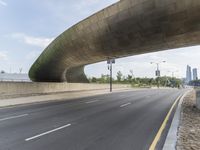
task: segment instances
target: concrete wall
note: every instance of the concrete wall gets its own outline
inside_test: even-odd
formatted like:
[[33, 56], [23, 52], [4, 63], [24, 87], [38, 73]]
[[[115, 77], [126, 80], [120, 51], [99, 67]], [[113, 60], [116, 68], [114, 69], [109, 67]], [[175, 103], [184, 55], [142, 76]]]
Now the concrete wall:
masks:
[[196, 94], [196, 105], [199, 110], [200, 108], [200, 88], [195, 88]]
[[[7, 95], [32, 94], [36, 94], [51, 93], [55, 92], [74, 91], [89, 90], [102, 89], [109, 89], [109, 84], [97, 84], [71, 83], [49, 83], [27, 82], [0, 82], [0, 95]], [[129, 85], [119, 84], [115, 84], [114, 83], [113, 88], [127, 88], [131, 86]]]

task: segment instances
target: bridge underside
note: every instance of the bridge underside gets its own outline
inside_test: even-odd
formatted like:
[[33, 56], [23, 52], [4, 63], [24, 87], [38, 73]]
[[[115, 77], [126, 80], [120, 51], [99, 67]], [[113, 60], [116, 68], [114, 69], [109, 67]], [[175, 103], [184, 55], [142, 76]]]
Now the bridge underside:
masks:
[[182, 47], [198, 45], [200, 44], [200, 0], [122, 0], [114, 4], [87, 18], [64, 32], [59, 36], [45, 49], [41, 55], [32, 66], [29, 72], [29, 76], [33, 81], [46, 82], [60, 82], [64, 81], [71, 82], [88, 82], [88, 81], [84, 73], [84, 66], [90, 64], [106, 60], [109, 58], [116, 58], [133, 55], [158, 51]]

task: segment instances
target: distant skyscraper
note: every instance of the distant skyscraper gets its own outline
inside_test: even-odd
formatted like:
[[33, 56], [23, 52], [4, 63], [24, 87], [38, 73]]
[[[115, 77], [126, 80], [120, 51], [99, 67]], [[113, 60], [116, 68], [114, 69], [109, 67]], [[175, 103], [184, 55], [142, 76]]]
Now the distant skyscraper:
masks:
[[188, 65], [187, 64], [186, 77], [186, 83], [189, 83], [192, 79], [191, 71], [191, 67]]
[[193, 71], [193, 80], [198, 80], [197, 68], [194, 68]]

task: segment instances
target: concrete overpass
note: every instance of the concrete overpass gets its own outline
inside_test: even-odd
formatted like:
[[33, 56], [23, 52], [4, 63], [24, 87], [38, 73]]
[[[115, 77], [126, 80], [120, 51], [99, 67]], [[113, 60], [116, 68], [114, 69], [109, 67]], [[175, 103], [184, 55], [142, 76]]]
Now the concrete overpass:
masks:
[[84, 73], [84, 66], [90, 64], [106, 60], [109, 58], [116, 58], [133, 55], [158, 51], [176, 48], [196, 45], [200, 45], [200, 0], [122, 0], [106, 8], [78, 23], [67, 30], [57, 37], [44, 51], [31, 68], [29, 72], [29, 75], [32, 80], [41, 82], [45, 81], [52, 82], [64, 81], [71, 82], [86, 82], [88, 81]]

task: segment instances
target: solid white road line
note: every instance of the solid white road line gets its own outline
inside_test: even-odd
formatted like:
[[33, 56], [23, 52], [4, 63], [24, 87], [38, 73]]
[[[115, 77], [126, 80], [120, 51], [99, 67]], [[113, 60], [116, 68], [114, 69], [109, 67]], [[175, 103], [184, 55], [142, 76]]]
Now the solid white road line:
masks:
[[25, 141], [29, 141], [40, 137], [51, 133], [57, 131], [68, 127], [72, 125], [70, 124], [66, 124], [68, 125], [65, 125], [55, 129], [42, 133], [29, 138], [25, 139]]
[[0, 119], [0, 121], [3, 121], [13, 119], [24, 117], [29, 115], [27, 114], [21, 114], [23, 115], [12, 116], [5, 118]]
[[88, 104], [100, 101], [98, 100], [94, 100], [92, 101], [84, 102]]
[[131, 104], [132, 103], [127, 103], [120, 106], [121, 107], [125, 107]]

